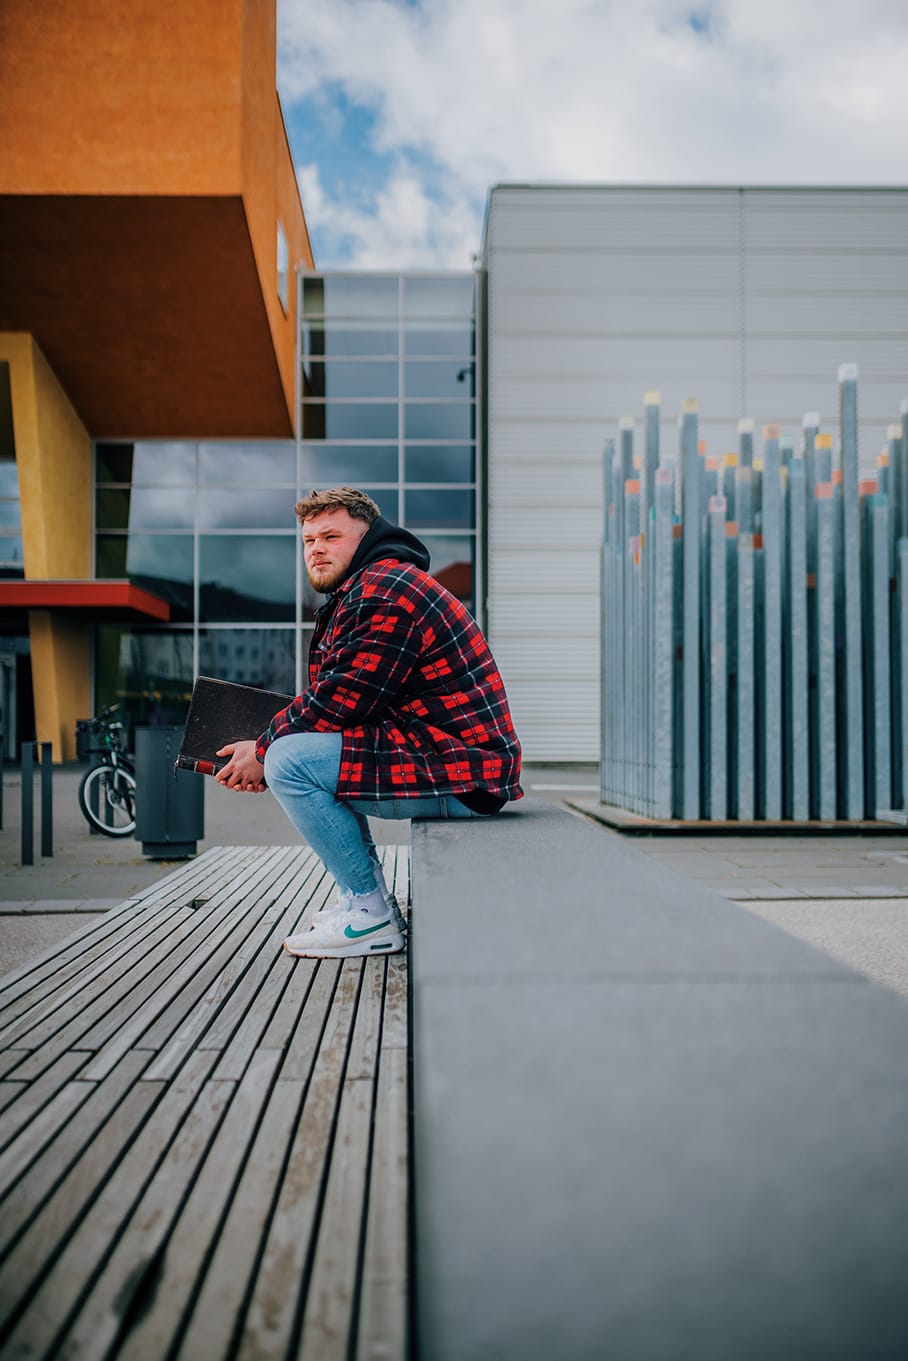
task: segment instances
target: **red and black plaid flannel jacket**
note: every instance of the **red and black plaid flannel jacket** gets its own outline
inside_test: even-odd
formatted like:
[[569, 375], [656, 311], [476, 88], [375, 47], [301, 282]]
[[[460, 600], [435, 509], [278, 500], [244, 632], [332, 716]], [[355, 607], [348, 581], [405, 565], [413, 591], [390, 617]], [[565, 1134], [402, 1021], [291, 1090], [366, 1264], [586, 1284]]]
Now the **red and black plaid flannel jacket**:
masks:
[[344, 736], [337, 796], [346, 800], [436, 796], [480, 789], [504, 800], [519, 799], [520, 747], [511, 719], [504, 686], [484, 636], [463, 604], [425, 571], [411, 563], [382, 558], [347, 578], [320, 614], [309, 655], [310, 688], [277, 715], [256, 745], [260, 761], [271, 742], [296, 731], [341, 732]]

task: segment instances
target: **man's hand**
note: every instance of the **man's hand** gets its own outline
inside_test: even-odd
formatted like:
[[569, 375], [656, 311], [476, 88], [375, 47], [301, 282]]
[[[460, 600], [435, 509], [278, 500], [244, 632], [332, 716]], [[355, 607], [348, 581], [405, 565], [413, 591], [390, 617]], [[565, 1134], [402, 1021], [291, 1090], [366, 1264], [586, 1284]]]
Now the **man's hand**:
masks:
[[256, 757], [256, 744], [254, 740], [245, 740], [227, 744], [215, 753], [218, 757], [229, 756], [229, 762], [214, 775], [215, 780], [231, 789], [243, 792], [264, 792], [266, 787], [262, 765]]

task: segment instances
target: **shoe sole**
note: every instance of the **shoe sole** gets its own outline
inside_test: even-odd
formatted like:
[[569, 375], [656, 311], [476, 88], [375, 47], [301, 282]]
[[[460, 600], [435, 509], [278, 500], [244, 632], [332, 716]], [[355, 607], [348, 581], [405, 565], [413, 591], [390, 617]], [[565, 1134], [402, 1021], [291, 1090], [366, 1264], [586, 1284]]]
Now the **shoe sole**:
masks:
[[314, 945], [308, 948], [288, 948], [287, 940], [283, 942], [283, 950], [292, 957], [305, 958], [340, 958], [363, 957], [371, 955], [384, 955], [398, 953], [404, 949], [404, 941], [399, 934], [396, 939], [392, 937], [370, 943], [362, 942], [354, 942], [349, 945], [330, 947]]

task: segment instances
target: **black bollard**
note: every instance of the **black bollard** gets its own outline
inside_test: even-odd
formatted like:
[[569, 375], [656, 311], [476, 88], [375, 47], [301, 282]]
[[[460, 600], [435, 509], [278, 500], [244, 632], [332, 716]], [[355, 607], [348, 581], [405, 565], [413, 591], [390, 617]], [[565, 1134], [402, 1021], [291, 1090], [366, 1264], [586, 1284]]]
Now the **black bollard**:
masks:
[[53, 818], [52, 795], [52, 743], [44, 741], [41, 745], [41, 856], [53, 857]]
[[21, 865], [34, 865], [34, 820], [33, 789], [35, 742], [22, 743], [21, 754]]

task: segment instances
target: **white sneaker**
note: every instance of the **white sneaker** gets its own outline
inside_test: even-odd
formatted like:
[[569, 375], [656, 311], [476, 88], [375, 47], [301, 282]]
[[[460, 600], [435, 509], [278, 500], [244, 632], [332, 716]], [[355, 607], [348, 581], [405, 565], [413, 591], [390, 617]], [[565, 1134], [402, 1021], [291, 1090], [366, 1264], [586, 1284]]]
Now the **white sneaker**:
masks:
[[403, 936], [395, 920], [394, 914], [388, 907], [383, 914], [374, 915], [354, 905], [356, 900], [343, 896], [331, 907], [320, 912], [309, 930], [287, 938], [282, 944], [286, 952], [297, 957], [324, 958], [343, 958], [369, 955], [399, 953], [404, 947]]

